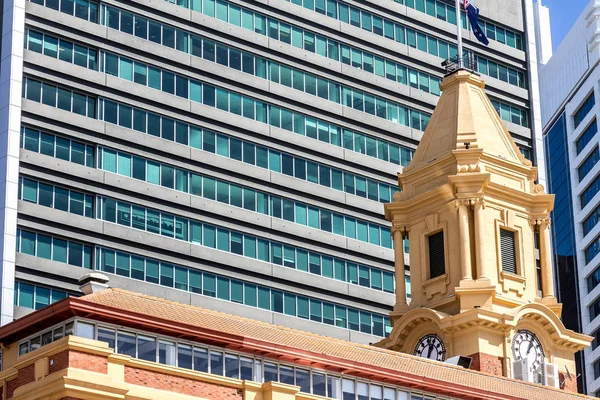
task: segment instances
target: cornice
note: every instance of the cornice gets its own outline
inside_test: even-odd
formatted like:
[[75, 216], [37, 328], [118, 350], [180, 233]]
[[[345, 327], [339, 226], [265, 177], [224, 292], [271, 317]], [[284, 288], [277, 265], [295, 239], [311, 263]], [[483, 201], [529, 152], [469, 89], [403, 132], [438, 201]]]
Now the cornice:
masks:
[[400, 192], [395, 192], [393, 202], [384, 204], [384, 210], [386, 219], [393, 222], [392, 215], [401, 214], [405, 213], [412, 218], [412, 216], [420, 214], [424, 208], [429, 208], [432, 206], [437, 206], [442, 207], [446, 204], [451, 202], [455, 199], [450, 186], [451, 185], [445, 184], [417, 196], [406, 199], [404, 197], [406, 193]]

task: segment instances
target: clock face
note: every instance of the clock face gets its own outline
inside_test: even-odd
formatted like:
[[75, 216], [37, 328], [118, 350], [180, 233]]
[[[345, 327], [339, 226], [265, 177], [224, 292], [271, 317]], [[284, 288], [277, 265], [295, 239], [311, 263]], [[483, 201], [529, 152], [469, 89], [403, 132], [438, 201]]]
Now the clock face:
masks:
[[445, 356], [446, 350], [444, 344], [442, 340], [438, 335], [434, 334], [430, 334], [421, 338], [418, 342], [415, 348], [414, 355], [421, 357], [439, 361], [445, 361]]
[[517, 361], [527, 359], [533, 370], [539, 369], [542, 365], [544, 361], [544, 352], [541, 343], [535, 334], [527, 330], [520, 330], [514, 335], [513, 340], [512, 349], [514, 360]]

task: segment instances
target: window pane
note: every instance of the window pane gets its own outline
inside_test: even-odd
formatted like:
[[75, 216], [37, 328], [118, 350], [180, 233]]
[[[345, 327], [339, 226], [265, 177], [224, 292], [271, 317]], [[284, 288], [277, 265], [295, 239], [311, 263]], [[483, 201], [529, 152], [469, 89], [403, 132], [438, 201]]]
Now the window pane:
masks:
[[[117, 342], [117, 352], [120, 354], [124, 354], [136, 358], [136, 339], [135, 334], [130, 334], [123, 332], [119, 332]], [[155, 359], [151, 360], [155, 362]]]
[[192, 347], [187, 345], [179, 344], [177, 347], [177, 366], [181, 368], [192, 369], [193, 362], [192, 351]]
[[54, 238], [53, 243], [53, 260], [56, 261], [66, 263], [67, 261], [67, 241], [62, 240]]
[[140, 335], [138, 338], [138, 358], [142, 359], [147, 361], [156, 362], [156, 338], [151, 337], [147, 337]]
[[210, 354], [210, 366], [211, 370], [210, 373], [218, 375], [223, 375], [224, 371], [223, 358], [223, 353], [222, 353], [211, 351]]
[[194, 361], [194, 370], [204, 372], [208, 372], [208, 352], [206, 349], [194, 347], [193, 353]]
[[159, 357], [159, 363], [169, 365], [176, 366], [176, 347], [174, 342], [159, 340], [159, 349], [158, 353]]

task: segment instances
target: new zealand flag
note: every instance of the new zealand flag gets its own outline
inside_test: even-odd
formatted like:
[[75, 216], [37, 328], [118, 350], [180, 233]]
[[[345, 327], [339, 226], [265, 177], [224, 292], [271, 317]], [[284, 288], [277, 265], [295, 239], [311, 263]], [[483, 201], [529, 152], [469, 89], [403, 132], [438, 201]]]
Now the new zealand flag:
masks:
[[468, 18], [473, 32], [478, 40], [486, 46], [490, 43], [484, 32], [478, 23], [479, 9], [470, 3], [466, 0], [464, 0], [464, 5], [466, 12]]

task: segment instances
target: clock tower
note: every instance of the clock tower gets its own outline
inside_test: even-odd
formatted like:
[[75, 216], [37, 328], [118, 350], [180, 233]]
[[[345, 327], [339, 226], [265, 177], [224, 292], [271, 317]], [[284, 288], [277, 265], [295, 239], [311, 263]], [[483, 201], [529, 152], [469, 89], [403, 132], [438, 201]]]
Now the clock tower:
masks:
[[[576, 391], [574, 354], [588, 346], [592, 338], [566, 329], [560, 319], [562, 306], [555, 298], [549, 227], [554, 198], [536, 183], [537, 170], [521, 153], [484, 91], [484, 83], [479, 77], [465, 70], [460, 70], [444, 78], [441, 97], [411, 162], [398, 177], [399, 187], [392, 202], [385, 205], [385, 216], [392, 224], [396, 269], [396, 302], [391, 317], [393, 328], [390, 336], [375, 345], [440, 361], [459, 355], [472, 358], [471, 368], [493, 374], [517, 378]], [[412, 294], [410, 303], [406, 300], [404, 239], [408, 240]]]

